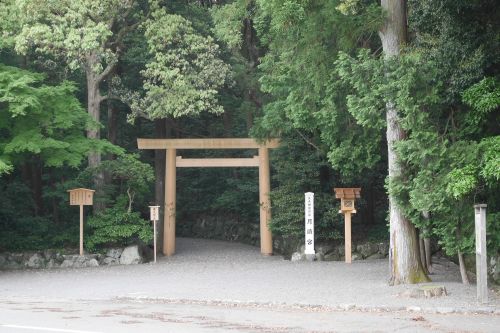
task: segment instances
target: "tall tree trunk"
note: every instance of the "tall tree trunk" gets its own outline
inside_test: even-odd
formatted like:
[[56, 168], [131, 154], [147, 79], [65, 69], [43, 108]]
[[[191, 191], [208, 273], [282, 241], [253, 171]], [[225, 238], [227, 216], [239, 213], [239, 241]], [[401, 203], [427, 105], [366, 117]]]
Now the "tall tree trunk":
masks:
[[463, 254], [459, 249], [457, 254], [459, 262], [459, 267], [462, 280], [463, 284], [468, 285], [470, 284], [467, 274], [467, 273], [463, 256]]
[[31, 197], [33, 201], [33, 216], [40, 216], [43, 209], [42, 190], [42, 179], [41, 166], [37, 158], [32, 158], [23, 163], [21, 171], [22, 176], [24, 183], [28, 186], [31, 191]]
[[[100, 105], [102, 97], [101, 97], [99, 89], [99, 79], [92, 69], [96, 64], [89, 60], [88, 67], [86, 74], [87, 76], [87, 110], [92, 119], [99, 123], [100, 119]], [[104, 176], [103, 172], [98, 172], [95, 176], [94, 181], [95, 193], [93, 209], [94, 213], [101, 212], [104, 208], [103, 194]], [[88, 163], [89, 167], [96, 167], [100, 165], [101, 161], [101, 153], [98, 151], [91, 151], [88, 156]], [[100, 139], [100, 129], [98, 128], [87, 129], [87, 137], [90, 139]]]
[[429, 275], [430, 273], [429, 269], [427, 265], [426, 258], [426, 250], [425, 245], [423, 232], [420, 229], [418, 233], [419, 242], [420, 260], [422, 268], [426, 275]]
[[[389, 258], [391, 275], [389, 281], [390, 285], [405, 283], [417, 283], [429, 280], [422, 267], [419, 257], [418, 241], [415, 227], [411, 223], [403, 214], [402, 209], [398, 206], [394, 197], [390, 193], [389, 198], [390, 222], [390, 249]], [[406, 23], [406, 1], [402, 0], [381, 0], [381, 4], [387, 15], [385, 23], [379, 33], [386, 58], [394, 57], [399, 55], [401, 46], [406, 43], [407, 28]], [[394, 103], [388, 102], [386, 106], [388, 157], [389, 180], [397, 178], [402, 175], [402, 167], [398, 162], [395, 150], [395, 144], [405, 138], [405, 134], [400, 124], [398, 112]]]
[[422, 232], [419, 232], [419, 244], [420, 258], [421, 264], [424, 270], [425, 272], [426, 270], [425, 253], [425, 249], [423, 236]]
[[[253, 25], [253, 21], [249, 18], [245, 18], [243, 21], [243, 37], [242, 54], [248, 61], [247, 65], [252, 73], [252, 75], [257, 75], [255, 74], [259, 61], [259, 57], [260, 51], [258, 45], [258, 38], [257, 33]], [[256, 109], [260, 109], [262, 105], [258, 92], [259, 87], [250, 85], [244, 90], [244, 100], [251, 102], [255, 105]], [[249, 133], [254, 123], [254, 111], [252, 108], [248, 108], [246, 118], [247, 130]]]
[[35, 201], [32, 189], [32, 165], [31, 161], [27, 160], [22, 164], [21, 171], [21, 175], [24, 183], [31, 191], [31, 199], [33, 200], [32, 204], [30, 201], [30, 206], [33, 210], [34, 215], [36, 210], [35, 205]]
[[39, 157], [35, 157], [33, 161], [32, 168], [32, 182], [31, 180], [32, 187], [32, 191], [35, 204], [35, 216], [39, 216], [43, 214], [43, 210], [42, 183], [42, 164]]
[[225, 110], [223, 114], [223, 121], [224, 133], [224, 137], [231, 137], [232, 121], [231, 116], [227, 110]]
[[432, 274], [432, 264], [431, 255], [432, 257], [430, 239], [428, 235], [431, 233], [429, 232], [430, 226], [430, 215], [428, 211], [423, 211], [423, 216], [426, 220], [427, 221], [426, 226], [424, 229], [424, 240], [423, 238], [425, 253], [425, 265], [429, 274]]
[[374, 188], [373, 183], [370, 183], [369, 186], [368, 191], [364, 191], [367, 195], [367, 205], [366, 209], [368, 213], [368, 216], [366, 216], [366, 220], [369, 225], [373, 226], [375, 223], [375, 203]]
[[[463, 284], [468, 285], [470, 284], [468, 278], [465, 266], [464, 258], [463, 257], [463, 253], [459, 250], [458, 249], [457, 254], [459, 262], [459, 267], [462, 280]], [[462, 239], [462, 235], [461, 231], [462, 221], [460, 220], [459, 219], [458, 224], [456, 230], [456, 238], [458, 242]]]
[[425, 257], [426, 262], [426, 266], [428, 271], [429, 271], [429, 275], [433, 273], [432, 262], [431, 255], [432, 257], [430, 238], [426, 237], [424, 237], [424, 243], [426, 258]]
[[[114, 106], [112, 102], [108, 99], [107, 112], [107, 120], [108, 124], [107, 131], [107, 138], [110, 143], [116, 145], [117, 137], [117, 114], [118, 110]], [[108, 170], [104, 170], [103, 174], [104, 178], [104, 187], [112, 183], [112, 174]], [[116, 160], [116, 154], [107, 154], [106, 159], [112, 160]]]
[[115, 106], [110, 103], [108, 105], [108, 133], [107, 138], [108, 136], [108, 141], [115, 145], [116, 145], [117, 141], [117, 115], [118, 111]]

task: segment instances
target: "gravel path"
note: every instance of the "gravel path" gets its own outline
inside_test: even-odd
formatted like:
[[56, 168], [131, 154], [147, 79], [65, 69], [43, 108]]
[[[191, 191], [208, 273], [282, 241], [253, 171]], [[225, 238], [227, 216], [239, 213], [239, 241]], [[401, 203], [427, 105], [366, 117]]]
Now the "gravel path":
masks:
[[66, 299], [108, 300], [116, 298], [154, 300], [169, 302], [214, 302], [252, 304], [269, 304], [273, 306], [317, 306], [368, 309], [402, 309], [444, 312], [493, 312], [500, 316], [500, 298], [491, 292], [489, 305], [479, 305], [476, 301], [476, 285], [466, 286], [461, 284], [458, 269], [454, 264], [441, 260], [435, 267], [437, 273], [432, 276], [434, 283], [446, 286], [449, 296], [430, 299], [417, 299], [398, 296], [402, 292], [416, 286], [387, 286], [388, 260], [355, 261], [351, 266], [340, 262], [292, 262], [283, 260], [281, 256], [262, 257], [258, 248], [240, 244], [208, 240], [177, 238], [177, 255], [170, 258], [160, 258], [157, 264], [70, 269], [18, 271], [0, 272], [0, 299]]

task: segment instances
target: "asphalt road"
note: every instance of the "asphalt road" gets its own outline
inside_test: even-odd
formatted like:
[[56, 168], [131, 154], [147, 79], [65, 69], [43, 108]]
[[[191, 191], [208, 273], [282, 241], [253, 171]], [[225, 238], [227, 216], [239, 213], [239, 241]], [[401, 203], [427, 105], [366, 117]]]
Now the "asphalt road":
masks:
[[335, 311], [312, 309], [274, 308], [270, 307], [214, 305], [183, 303], [154, 303], [114, 301], [49, 302], [40, 301], [25, 301], [18, 303], [0, 303], [0, 333], [55, 332], [69, 333], [162, 332], [288, 332], [488, 332], [497, 333], [500, 326], [500, 317], [491, 315], [427, 314], [405, 312], [381, 312]]
[[239, 244], [204, 240], [178, 239], [177, 255], [170, 258], [163, 258], [156, 264], [89, 268], [0, 272], [0, 333], [45, 332], [87, 333], [106, 332], [305, 332], [500, 332], [500, 304], [498, 296], [491, 294], [491, 302], [487, 305], [476, 304], [474, 286], [462, 286], [456, 266], [442, 261], [436, 262], [433, 281], [446, 287], [450, 296], [431, 299], [418, 299], [401, 297], [400, 293], [415, 286], [389, 287], [386, 282], [388, 269], [386, 260], [360, 261], [349, 265], [339, 262], [305, 262], [293, 263], [278, 257], [261, 257], [257, 248]]

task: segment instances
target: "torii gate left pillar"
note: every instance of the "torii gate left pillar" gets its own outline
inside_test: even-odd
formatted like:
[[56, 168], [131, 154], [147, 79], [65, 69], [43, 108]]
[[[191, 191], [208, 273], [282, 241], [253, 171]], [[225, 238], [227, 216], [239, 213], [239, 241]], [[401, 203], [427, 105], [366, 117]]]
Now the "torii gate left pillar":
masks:
[[[164, 218], [163, 249], [163, 255], [170, 256], [175, 253], [176, 197], [176, 167], [259, 167], [259, 192], [260, 214], [260, 232], [261, 254], [266, 255], [272, 255], [273, 251], [272, 236], [269, 226], [271, 215], [271, 205], [269, 196], [270, 190], [269, 148], [277, 148], [279, 144], [278, 140], [271, 140], [264, 144], [259, 144], [253, 139], [222, 139], [138, 139], [138, 149], [166, 149], [166, 155]], [[258, 155], [251, 158], [226, 158], [184, 159], [177, 155], [177, 149], [254, 149], [258, 148]]]

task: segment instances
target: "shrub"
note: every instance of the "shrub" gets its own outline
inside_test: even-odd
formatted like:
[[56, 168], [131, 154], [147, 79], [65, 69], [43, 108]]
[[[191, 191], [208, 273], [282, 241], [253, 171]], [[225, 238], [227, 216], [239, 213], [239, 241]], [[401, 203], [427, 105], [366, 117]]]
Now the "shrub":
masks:
[[88, 251], [94, 251], [97, 247], [106, 246], [126, 246], [139, 240], [145, 243], [151, 242], [153, 238], [152, 230], [149, 221], [143, 219], [138, 212], [127, 212], [122, 206], [117, 206], [107, 209], [103, 212], [89, 218], [86, 226], [91, 230], [91, 234], [86, 238], [85, 245]]

